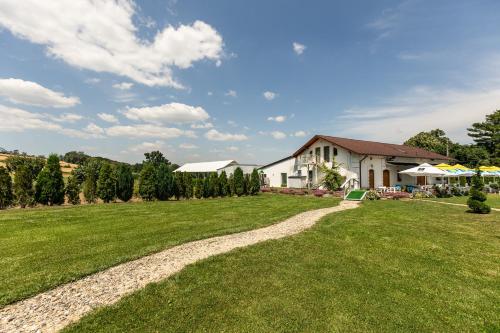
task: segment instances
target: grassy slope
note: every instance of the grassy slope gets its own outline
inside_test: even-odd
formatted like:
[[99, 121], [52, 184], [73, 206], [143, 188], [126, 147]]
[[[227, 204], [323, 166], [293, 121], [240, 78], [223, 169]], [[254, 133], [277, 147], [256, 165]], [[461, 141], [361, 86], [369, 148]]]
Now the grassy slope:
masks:
[[194, 201], [138, 203], [48, 208], [25, 210], [12, 210], [0, 212], [0, 283], [0, 306], [103, 269], [183, 242], [256, 228], [277, 222], [302, 211], [338, 204], [338, 200], [330, 198], [299, 197], [276, 195], [261, 195], [256, 197], [234, 198]]
[[277, 241], [272, 241], [211, 258], [191, 266], [165, 282], [150, 285], [113, 306], [99, 310], [68, 329], [67, 332], [175, 332], [198, 331], [252, 332], [297, 331], [313, 332], [334, 331], [350, 332], [363, 331], [393, 332], [446, 331], [450, 332], [491, 330], [500, 329], [497, 309], [500, 302], [499, 263], [500, 241], [499, 214], [481, 215], [467, 214], [459, 207], [417, 202], [380, 201], [364, 203], [362, 208], [328, 216], [312, 229], [300, 235]]
[[[488, 194], [486, 203], [491, 207], [494, 208], [499, 208], [500, 210], [500, 195], [496, 194]], [[461, 204], [466, 204], [468, 197], [464, 196], [460, 197], [442, 198], [436, 198], [431, 200], [435, 200], [447, 202]]]

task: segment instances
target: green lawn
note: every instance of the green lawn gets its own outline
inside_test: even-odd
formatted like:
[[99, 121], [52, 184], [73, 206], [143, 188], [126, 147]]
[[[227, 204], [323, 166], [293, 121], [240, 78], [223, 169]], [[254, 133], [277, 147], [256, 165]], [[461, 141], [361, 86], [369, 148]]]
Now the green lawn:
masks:
[[0, 211], [0, 306], [7, 304], [80, 277], [138, 257], [188, 241], [256, 228], [274, 223], [306, 210], [336, 205], [340, 200], [331, 198], [301, 197], [263, 194], [255, 197], [234, 198], [172, 202], [161, 202], [95, 205]]
[[418, 201], [378, 201], [363, 203], [362, 208], [329, 215], [312, 229], [294, 237], [263, 243], [202, 261], [187, 268], [170, 279], [158, 284], [153, 284], [112, 306], [94, 312], [75, 325], [68, 328], [67, 332], [323, 332], [432, 332], [499, 331], [500, 327], [498, 312], [500, 301], [500, 214], [480, 215], [465, 213], [463, 208]]
[[[434, 200], [447, 202], [461, 204], [466, 204], [467, 202], [468, 196], [463, 196], [461, 197], [441, 198], [435, 198], [430, 200]], [[500, 210], [500, 195], [496, 194], [488, 194], [486, 203], [489, 205], [493, 208], [499, 208]]]

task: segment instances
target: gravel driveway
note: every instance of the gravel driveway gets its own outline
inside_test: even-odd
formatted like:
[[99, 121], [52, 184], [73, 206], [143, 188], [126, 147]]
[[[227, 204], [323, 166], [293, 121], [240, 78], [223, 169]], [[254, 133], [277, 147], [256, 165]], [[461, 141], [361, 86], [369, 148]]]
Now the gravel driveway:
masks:
[[113, 304], [126, 295], [145, 287], [149, 283], [161, 281], [178, 272], [188, 265], [205, 258], [268, 240], [277, 239], [296, 234], [314, 225], [319, 219], [328, 214], [358, 207], [358, 202], [342, 201], [339, 206], [310, 211], [299, 214], [284, 221], [264, 228], [186, 243], [139, 259], [121, 264], [71, 283], [65, 284], [22, 301], [12, 304], [0, 309], [0, 332], [54, 332], [77, 320], [94, 309]]

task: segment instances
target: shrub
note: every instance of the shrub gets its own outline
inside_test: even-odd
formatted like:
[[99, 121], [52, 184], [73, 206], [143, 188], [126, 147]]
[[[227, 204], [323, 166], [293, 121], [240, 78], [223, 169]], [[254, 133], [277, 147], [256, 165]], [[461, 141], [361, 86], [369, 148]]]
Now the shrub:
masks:
[[473, 213], [485, 214], [490, 213], [490, 207], [484, 203], [487, 199], [486, 194], [482, 192], [484, 186], [481, 175], [479, 170], [477, 174], [472, 177], [472, 186], [470, 192], [470, 196], [467, 202], [470, 209]]
[[133, 196], [134, 184], [134, 178], [130, 166], [124, 164], [120, 164], [116, 170], [116, 195], [121, 201], [126, 202], [130, 200]]
[[435, 196], [432, 194], [428, 192], [415, 192], [411, 194], [410, 197], [416, 199], [430, 198], [434, 198]]
[[34, 194], [32, 174], [29, 168], [25, 165], [20, 165], [17, 169], [14, 176], [14, 193], [18, 204], [23, 208], [34, 205]]
[[[159, 200], [168, 200], [173, 194], [173, 190], [172, 192], [173, 187], [174, 177], [170, 168], [164, 163], [163, 163], [158, 166], [156, 173], [156, 193], [155, 197]], [[182, 173], [178, 173], [175, 178], [182, 178]]]
[[366, 193], [365, 198], [368, 200], [378, 200], [380, 199], [380, 195], [375, 191], [373, 190], [371, 190]]
[[65, 188], [65, 192], [68, 199], [68, 202], [74, 205], [76, 205], [80, 204], [80, 186], [78, 180], [78, 179], [72, 172], [72, 175], [68, 178], [67, 183]]
[[335, 191], [335, 190], [339, 189], [342, 184], [343, 178], [338, 171], [339, 167], [339, 165], [333, 159], [332, 163], [332, 167], [328, 168], [325, 164], [320, 165], [320, 170], [324, 175], [324, 176], [321, 182], [321, 185], [327, 189], [331, 191]]
[[223, 197], [230, 195], [229, 183], [228, 182], [227, 176], [225, 171], [222, 171], [220, 175], [219, 176], [218, 182], [219, 190], [219, 195]]
[[270, 193], [272, 192], [272, 189], [268, 187], [265, 187], [260, 190], [261, 192]]
[[1, 166], [0, 167], [0, 209], [4, 209], [10, 206], [13, 202], [14, 196], [13, 198], [12, 185], [12, 180], [9, 173], [5, 167]]
[[243, 172], [241, 168], [237, 167], [234, 172], [234, 192], [237, 196], [241, 196], [245, 194], [245, 181]]
[[99, 161], [93, 159], [89, 159], [85, 165], [83, 169], [84, 169], [84, 173], [85, 179], [83, 183], [83, 192], [85, 199], [88, 203], [96, 203], [98, 195], [97, 194], [97, 181], [99, 177], [100, 165]]
[[443, 187], [439, 187], [435, 185], [434, 184], [433, 188], [436, 194], [435, 194], [437, 198], [448, 198], [453, 196], [448, 192], [448, 190], [447, 189]]
[[35, 189], [35, 197], [37, 202], [47, 205], [59, 205], [64, 203], [65, 191], [65, 187], [62, 172], [60, 168], [59, 159], [57, 155], [53, 154], [49, 156], [46, 164], [42, 170], [38, 175]]
[[100, 169], [99, 175], [97, 183], [97, 192], [98, 196], [104, 203], [108, 203], [114, 200], [116, 196], [116, 181], [113, 170], [112, 166], [108, 163], [103, 163]]
[[148, 201], [154, 200], [156, 193], [156, 171], [153, 165], [147, 162], [142, 169], [140, 174], [139, 181], [139, 194], [143, 200]]
[[259, 175], [257, 169], [253, 169], [250, 179], [249, 194], [251, 195], [257, 195], [260, 189], [260, 182]]

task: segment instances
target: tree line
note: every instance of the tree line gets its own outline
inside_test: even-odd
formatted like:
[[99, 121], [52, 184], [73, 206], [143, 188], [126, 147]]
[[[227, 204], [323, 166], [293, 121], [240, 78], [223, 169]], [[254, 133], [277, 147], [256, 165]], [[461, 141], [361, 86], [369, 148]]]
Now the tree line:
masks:
[[84, 163], [74, 170], [65, 182], [60, 168], [59, 157], [55, 154], [50, 155], [48, 159], [19, 156], [15, 156], [6, 160], [6, 167], [0, 167], [0, 209], [6, 208], [13, 205], [18, 205], [22, 208], [29, 207], [39, 204], [52, 206], [64, 204], [65, 200], [74, 205], [81, 204], [80, 195], [83, 191], [83, 198], [88, 203], [96, 203], [99, 199], [106, 203], [113, 202], [117, 199], [126, 202], [133, 198], [135, 178], [138, 178], [138, 195], [143, 201], [160, 200], [202, 198], [251, 195], [257, 194], [260, 189], [260, 182], [258, 173], [255, 168], [251, 175], [245, 175], [239, 166], [229, 178], [225, 172], [194, 176], [189, 173], [175, 173], [176, 166], [166, 159], [160, 151], [149, 152], [145, 154], [145, 159], [142, 163], [140, 173], [134, 176], [133, 167], [124, 163], [110, 163], [101, 159], [87, 158]]
[[484, 122], [473, 123], [467, 130], [467, 135], [473, 139], [474, 144], [464, 145], [454, 142], [446, 136], [446, 133], [440, 129], [436, 129], [426, 132], [420, 132], [403, 143], [407, 145], [421, 148], [454, 158], [459, 163], [472, 168], [482, 165], [500, 165], [500, 110], [498, 110], [487, 116]]

